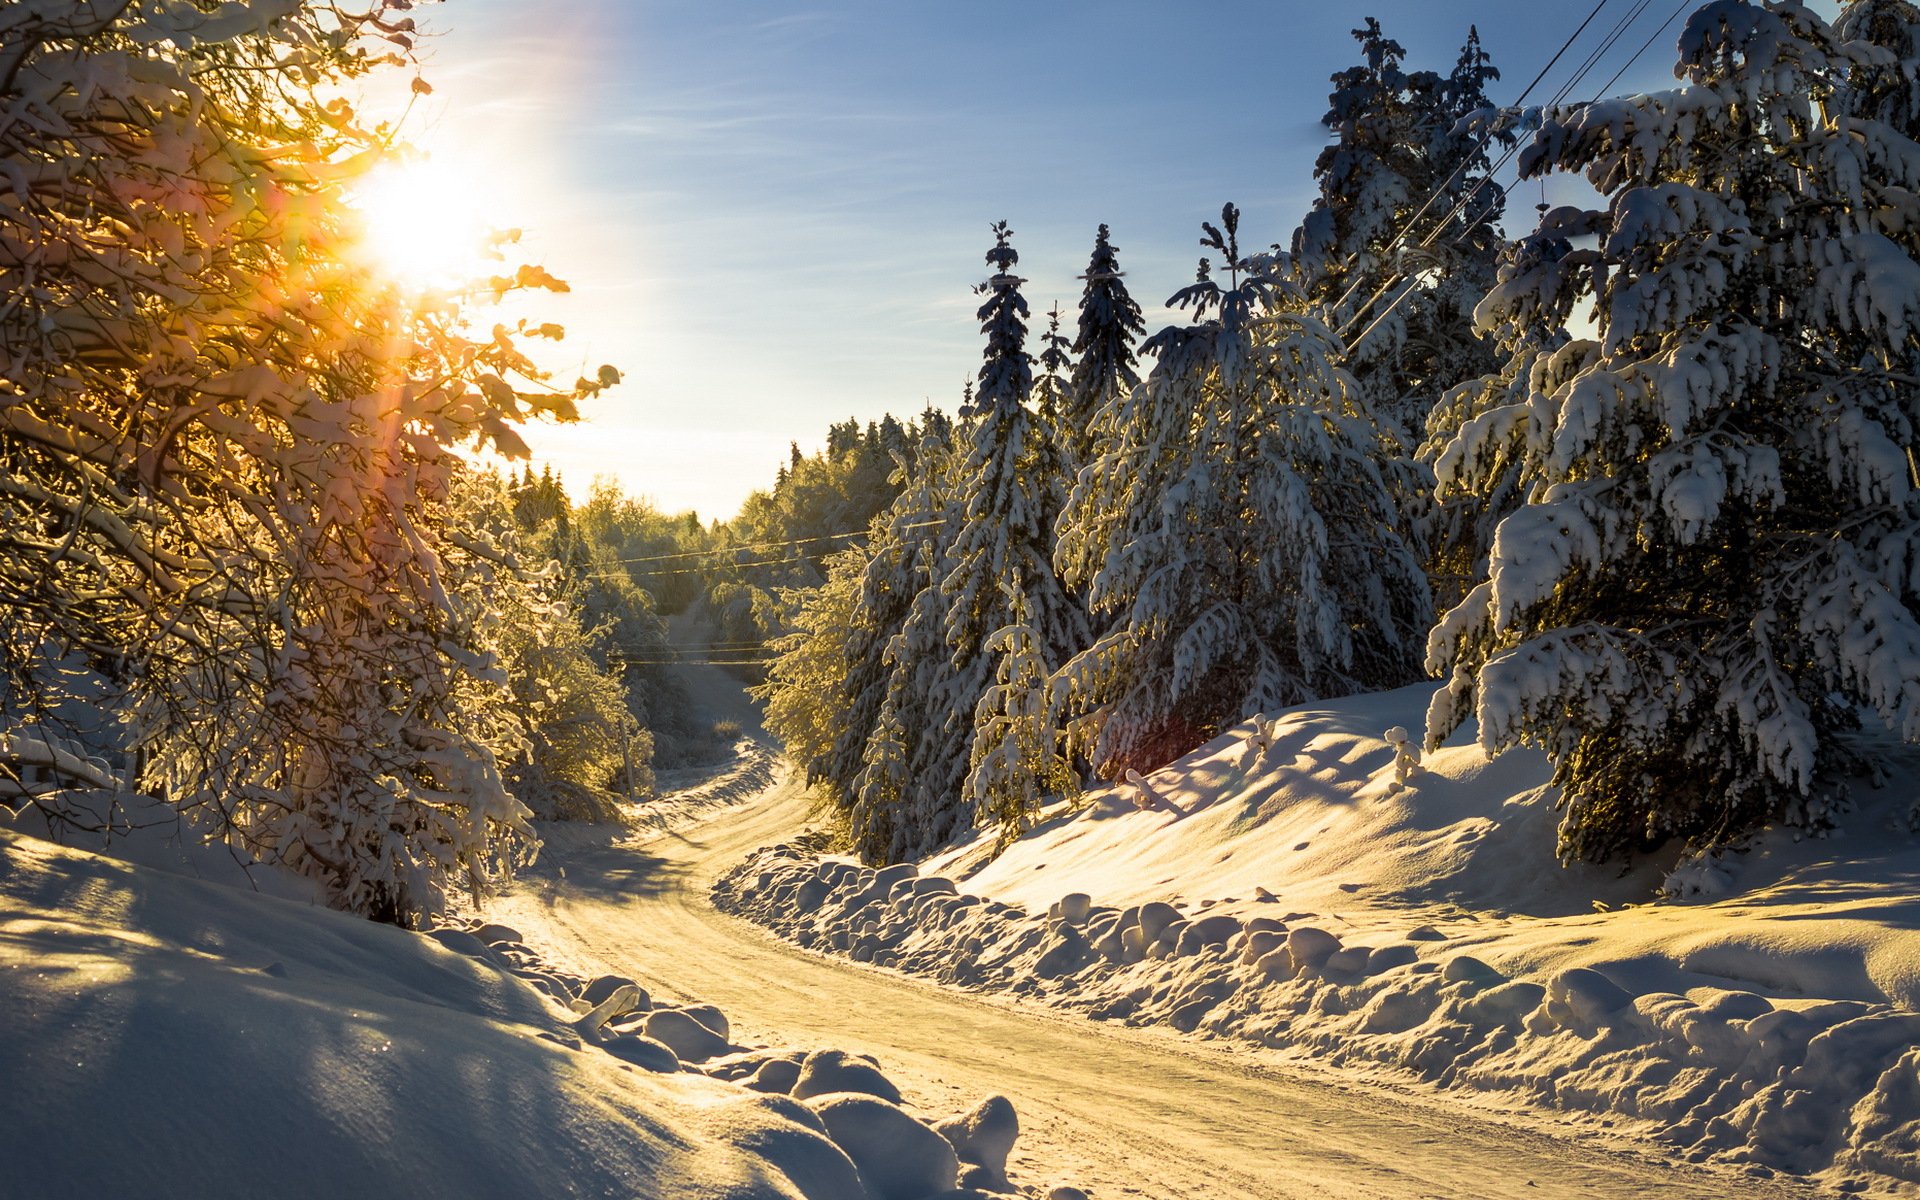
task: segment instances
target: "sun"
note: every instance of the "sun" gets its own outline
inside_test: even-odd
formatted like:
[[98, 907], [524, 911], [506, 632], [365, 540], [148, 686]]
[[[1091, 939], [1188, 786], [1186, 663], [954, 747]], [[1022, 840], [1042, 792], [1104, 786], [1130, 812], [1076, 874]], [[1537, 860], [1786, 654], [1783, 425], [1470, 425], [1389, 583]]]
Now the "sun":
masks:
[[369, 264], [400, 286], [426, 290], [452, 288], [487, 274], [499, 255], [492, 252], [499, 239], [482, 206], [486, 188], [481, 176], [459, 170], [442, 158], [420, 157], [380, 164], [353, 186], [353, 205], [362, 218], [362, 251]]

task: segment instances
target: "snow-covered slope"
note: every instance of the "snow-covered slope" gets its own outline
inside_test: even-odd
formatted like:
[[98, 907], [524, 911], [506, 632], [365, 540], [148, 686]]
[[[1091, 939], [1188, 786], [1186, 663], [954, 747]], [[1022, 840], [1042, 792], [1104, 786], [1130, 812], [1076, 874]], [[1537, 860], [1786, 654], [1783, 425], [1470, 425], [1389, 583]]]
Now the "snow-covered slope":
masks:
[[[1422, 686], [1281, 713], [1264, 748], [1243, 727], [1135, 785], [1095, 793], [1076, 809], [1059, 808], [996, 857], [989, 834], [912, 867], [877, 873], [787, 847], [765, 853], [721, 884], [719, 900], [811, 946], [964, 984], [1032, 995], [1103, 1018], [1154, 1023], [1307, 1051], [1342, 1064], [1403, 1067], [1429, 1079], [1569, 1109], [1632, 1118], [1690, 1159], [1819, 1176], [1838, 1190], [1920, 1195], [1920, 845], [1908, 824], [1920, 767], [1909, 749], [1879, 748], [1895, 786], [1865, 790], [1844, 834], [1815, 841], [1767, 835], [1745, 853], [1679, 864], [1669, 855], [1621, 868], [1559, 868], [1552, 859], [1555, 814], [1543, 759], [1516, 753], [1490, 763], [1470, 744], [1441, 749], [1398, 787], [1390, 727], [1417, 728], [1431, 689]], [[1687, 894], [1655, 903], [1663, 884]]]
[[651, 1074], [570, 1036], [560, 1011], [511, 974], [444, 948], [431, 938], [2, 831], [0, 838], [0, 1193], [40, 1197], [457, 1196], [840, 1197], [850, 1176], [844, 1156], [791, 1117], [792, 1104], [694, 1074]]
[[[1907, 817], [1920, 795], [1920, 752], [1895, 745], [1874, 747], [1889, 767], [1887, 788], [1857, 787], [1858, 807], [1835, 836], [1811, 840], [1776, 831], [1743, 852], [1679, 864], [1675, 847], [1630, 866], [1560, 866], [1552, 856], [1557, 812], [1543, 755], [1521, 750], [1489, 762], [1464, 731], [1396, 791], [1388, 728], [1420, 729], [1430, 685], [1291, 710], [1275, 721], [1270, 748], [1258, 754], [1244, 726], [1150, 777], [1150, 787], [1186, 813], [1136, 808], [1137, 789], [1127, 784], [1096, 792], [1076, 811], [1059, 810], [996, 858], [985, 835], [926, 861], [922, 873], [952, 876], [983, 896], [1043, 909], [1072, 891], [1115, 907], [1171, 898], [1250, 917], [1304, 909], [1344, 930], [1398, 930], [1429, 920], [1494, 965], [1515, 974], [1598, 965], [1635, 990], [1738, 986], [1788, 998], [1849, 999], [1920, 1009], [1920, 845]], [[1679, 899], [1652, 904], [1669, 877]]]

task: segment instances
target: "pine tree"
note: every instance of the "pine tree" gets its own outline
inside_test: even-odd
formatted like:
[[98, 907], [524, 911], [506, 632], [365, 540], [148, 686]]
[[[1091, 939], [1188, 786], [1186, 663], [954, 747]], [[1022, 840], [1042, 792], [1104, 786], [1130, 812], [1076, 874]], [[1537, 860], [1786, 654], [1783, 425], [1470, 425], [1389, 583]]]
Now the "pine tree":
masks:
[[1368, 410], [1338, 363], [1338, 344], [1266, 257], [1242, 254], [1237, 237], [1238, 211], [1229, 204], [1202, 243], [1220, 254], [1229, 277], [1223, 288], [1203, 258], [1196, 280], [1168, 303], [1193, 310], [1199, 322], [1158, 332], [1145, 347], [1158, 360], [1143, 385], [1111, 406], [1101, 431], [1104, 453], [1080, 476], [1061, 522], [1057, 563], [1069, 584], [1086, 588], [1095, 613], [1111, 630], [1063, 670], [1075, 708], [1086, 714], [1076, 733], [1103, 775], [1155, 768], [1247, 716], [1316, 698], [1405, 683], [1418, 673], [1417, 643], [1430, 617], [1425, 583], [1393, 506], [1385, 473], [1397, 445]]
[[1108, 226], [1101, 224], [1086, 272], [1080, 277], [1084, 284], [1072, 353], [1077, 355], [1063, 413], [1063, 453], [1076, 469], [1093, 459], [1095, 448], [1093, 431], [1100, 412], [1140, 383], [1133, 344], [1146, 329], [1138, 306], [1127, 291], [1117, 260], [1117, 248], [1111, 244]]
[[1405, 51], [1370, 17], [1353, 35], [1361, 46], [1363, 63], [1335, 75], [1324, 123], [1336, 136], [1315, 164], [1320, 195], [1293, 240], [1293, 276], [1322, 316], [1349, 344], [1348, 366], [1369, 405], [1393, 421], [1410, 445], [1418, 439], [1431, 406], [1446, 389], [1468, 378], [1492, 372], [1496, 364], [1473, 328], [1472, 309], [1491, 284], [1501, 242], [1496, 227], [1504, 208], [1505, 194], [1490, 178], [1488, 125], [1462, 121], [1489, 106], [1484, 86], [1499, 78], [1473, 29], [1451, 75], [1404, 70]]
[[1484, 574], [1498, 524], [1525, 502], [1528, 492], [1523, 476], [1524, 446], [1547, 410], [1547, 397], [1584, 371], [1599, 353], [1599, 342], [1569, 333], [1595, 254], [1575, 249], [1572, 238], [1588, 226], [1587, 213], [1563, 207], [1543, 216], [1538, 230], [1512, 244], [1503, 255], [1494, 286], [1476, 312], [1477, 329], [1494, 341], [1504, 362], [1498, 371], [1466, 382], [1447, 392], [1429, 415], [1427, 438], [1418, 454], [1434, 482], [1433, 506], [1425, 526], [1429, 577], [1444, 608], [1455, 606]]
[[[1548, 234], [1597, 236], [1597, 251], [1542, 259], [1503, 280], [1499, 307], [1552, 312], [1570, 292], [1594, 298], [1599, 337], [1531, 378], [1522, 425], [1516, 468], [1463, 447], [1456, 456], [1465, 489], [1496, 471], [1514, 471], [1528, 502], [1498, 525], [1486, 580], [1443, 620], [1430, 642], [1431, 667], [1452, 673], [1428, 717], [1431, 746], [1472, 715], [1490, 753], [1529, 743], [1549, 752], [1562, 802], [1561, 856], [1597, 861], [1675, 836], [1702, 846], [1727, 841], [1770, 819], [1816, 826], [1830, 819], [1849, 756], [1841, 736], [1868, 712], [1908, 740], [1920, 740], [1920, 511], [1908, 452], [1920, 423], [1912, 378], [1920, 361], [1920, 207], [1911, 191], [1913, 143], [1886, 121], [1912, 103], [1891, 89], [1886, 48], [1846, 42], [1802, 4], [1720, 1], [1695, 12], [1680, 37], [1683, 88], [1555, 111], [1521, 161], [1523, 176], [1578, 169], [1609, 201], [1604, 211], [1550, 213]], [[1883, 33], [1884, 5], [1854, 6], [1841, 27]]]
[[[986, 644], [999, 631], [1015, 623], [1013, 594], [1019, 595], [1020, 625], [1030, 625], [1037, 653], [1049, 672], [1085, 647], [1090, 638], [1084, 612], [1061, 583], [1052, 566], [1053, 532], [1063, 500], [1061, 465], [1045, 429], [1034, 421], [1026, 405], [1033, 388], [1032, 364], [1024, 348], [1027, 307], [1013, 269], [1019, 260], [1005, 222], [994, 225], [995, 244], [986, 257], [995, 273], [977, 289], [987, 297], [977, 314], [987, 341], [973, 403], [971, 442], [956, 474], [957, 493], [967, 505], [951, 553], [951, 566], [941, 585], [947, 600], [945, 631], [955, 675], [949, 699], [949, 729], [975, 737], [973, 718], [993, 668]], [[996, 787], [985, 781], [976, 790]]]
[[1067, 425], [1068, 377], [1073, 366], [1069, 340], [1061, 331], [1061, 312], [1057, 303], [1049, 312], [1047, 329], [1041, 338], [1043, 349], [1038, 358], [1040, 372], [1035, 381], [1032, 405], [1035, 417], [1051, 449], [1061, 460], [1056, 472], [1064, 479], [1070, 478], [1077, 465], [1068, 462], [1065, 442], [1071, 431]]
[[1078, 778], [1064, 748], [1060, 728], [1060, 703], [1038, 634], [1028, 620], [1024, 582], [1017, 576], [1008, 590], [1009, 622], [989, 638], [983, 650], [996, 659], [995, 682], [980, 699], [976, 709], [967, 789], [980, 822], [998, 826], [1002, 845], [1029, 829], [1033, 815], [1051, 799], [1072, 798], [1078, 794]]

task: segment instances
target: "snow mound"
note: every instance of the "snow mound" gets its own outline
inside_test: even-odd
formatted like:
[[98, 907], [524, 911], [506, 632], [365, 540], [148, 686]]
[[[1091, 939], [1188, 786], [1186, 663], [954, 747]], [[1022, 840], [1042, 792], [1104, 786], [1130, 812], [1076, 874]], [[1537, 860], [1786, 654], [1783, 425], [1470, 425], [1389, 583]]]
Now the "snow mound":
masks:
[[760, 1095], [693, 1074], [643, 1072], [582, 1040], [548, 999], [497, 963], [452, 952], [432, 938], [0, 832], [0, 1053], [8, 1085], [0, 1091], [0, 1150], [10, 1194], [164, 1197], [400, 1195], [436, 1196], [581, 1194], [836, 1200], [852, 1195], [852, 1166], [827, 1140]]
[[624, 806], [625, 817], [637, 829], [663, 830], [677, 828], [748, 800], [775, 785], [787, 767], [773, 746], [756, 736], [743, 736], [734, 743], [731, 756], [717, 765], [658, 771], [655, 780], [656, 793], [653, 798]]
[[831, 1138], [853, 1161], [872, 1200], [919, 1200], [955, 1188], [959, 1161], [946, 1140], [897, 1106], [870, 1094], [836, 1093], [818, 1097], [808, 1102]]
[[[1701, 866], [1652, 859], [1627, 872], [1553, 866], [1553, 805], [1540, 758], [1513, 754], [1490, 764], [1473, 746], [1445, 747], [1411, 766], [1388, 730], [1417, 723], [1432, 689], [1422, 687], [1281, 713], [1263, 750], [1238, 730], [1149, 778], [1166, 805], [1137, 809], [1127, 784], [1056, 812], [995, 859], [984, 842], [963, 843], [923, 863], [876, 871], [790, 845], [765, 850], [716, 885], [716, 902], [812, 948], [965, 986], [1037, 997], [1090, 1015], [1304, 1050], [1336, 1062], [1405, 1068], [1439, 1084], [1507, 1094], [1551, 1107], [1629, 1117], [1691, 1159], [1821, 1177], [1841, 1191], [1907, 1193], [1920, 1178], [1920, 897], [1915, 838], [1904, 822], [1912, 787], [1868, 796], [1852, 819], [1867, 836], [1801, 842], [1775, 835]], [[1676, 875], [1694, 900], [1652, 903]]]

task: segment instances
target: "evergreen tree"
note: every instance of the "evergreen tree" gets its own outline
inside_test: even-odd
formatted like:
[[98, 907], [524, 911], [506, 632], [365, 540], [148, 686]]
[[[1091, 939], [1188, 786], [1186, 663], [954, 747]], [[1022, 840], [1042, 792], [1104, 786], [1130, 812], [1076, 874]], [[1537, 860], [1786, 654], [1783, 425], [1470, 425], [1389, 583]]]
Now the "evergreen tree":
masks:
[[[1046, 429], [1035, 422], [1026, 404], [1033, 389], [1032, 364], [1024, 348], [1027, 306], [1013, 270], [1019, 259], [1004, 221], [994, 227], [995, 244], [986, 257], [995, 273], [977, 289], [987, 297], [978, 314], [987, 342], [973, 404], [971, 442], [956, 474], [957, 494], [965, 499], [964, 515], [951, 550], [951, 566], [941, 585], [947, 601], [945, 632], [955, 673], [946, 722], [953, 734], [973, 738], [975, 712], [993, 666], [985, 643], [999, 631], [1015, 623], [1013, 595], [1020, 596], [1021, 624], [1031, 626], [1037, 653], [1049, 671], [1083, 649], [1090, 639], [1084, 613], [1053, 571], [1053, 532], [1063, 500], [1061, 466]], [[975, 793], [997, 792], [998, 783], [989, 777], [974, 784]], [[960, 780], [953, 780], [956, 801]]]
[[1039, 426], [1053, 451], [1062, 460], [1059, 469], [1068, 479], [1077, 465], [1067, 461], [1066, 439], [1070, 432], [1066, 424], [1068, 376], [1072, 368], [1070, 342], [1061, 331], [1061, 313], [1057, 303], [1048, 313], [1048, 328], [1041, 338], [1043, 349], [1037, 360], [1041, 370], [1035, 381], [1032, 406]]
[[1242, 255], [1237, 238], [1238, 212], [1229, 204], [1202, 243], [1221, 254], [1229, 279], [1223, 288], [1203, 258], [1196, 281], [1168, 303], [1193, 310], [1199, 323], [1160, 331], [1145, 347], [1158, 360], [1143, 385], [1108, 407], [1101, 433], [1102, 455], [1080, 476], [1062, 520], [1057, 561], [1068, 582], [1082, 588], [1111, 630], [1063, 671], [1075, 707], [1087, 715], [1076, 732], [1104, 776], [1157, 767], [1247, 716], [1311, 699], [1406, 683], [1418, 673], [1417, 641], [1431, 618], [1425, 583], [1392, 504], [1384, 471], [1396, 448], [1338, 365], [1338, 344], [1266, 257]]
[[1423, 429], [1428, 410], [1448, 387], [1495, 369], [1490, 350], [1474, 333], [1472, 311], [1493, 280], [1505, 194], [1490, 178], [1488, 124], [1462, 121], [1489, 106], [1484, 86], [1499, 78], [1473, 29], [1452, 74], [1404, 70], [1405, 49], [1385, 35], [1376, 19], [1353, 31], [1365, 61], [1332, 77], [1334, 87], [1323, 122], [1335, 137], [1315, 163], [1320, 195], [1293, 240], [1294, 277], [1324, 320], [1350, 344], [1347, 364], [1368, 404], [1395, 423], [1410, 445]]
[[1072, 353], [1076, 356], [1063, 413], [1063, 453], [1076, 470], [1094, 457], [1094, 430], [1099, 412], [1139, 384], [1134, 345], [1145, 328], [1138, 305], [1129, 294], [1117, 262], [1117, 248], [1110, 243], [1108, 225], [1098, 227], [1094, 248], [1082, 280], [1084, 284]]
[[[1515, 467], [1480, 452], [1471, 422], [1450, 454], [1469, 490], [1491, 471], [1515, 471], [1529, 502], [1499, 523], [1486, 579], [1435, 630], [1430, 666], [1452, 674], [1429, 713], [1429, 745], [1473, 715], [1489, 752], [1529, 743], [1547, 750], [1562, 797], [1561, 856], [1598, 861], [1671, 836], [1717, 844], [1773, 818], [1814, 826], [1828, 820], [1848, 758], [1841, 735], [1869, 712], [1910, 741], [1920, 739], [1920, 511], [1909, 454], [1920, 420], [1912, 379], [1920, 362], [1920, 206], [1911, 190], [1915, 144], [1887, 121], [1912, 110], [1884, 71], [1896, 53], [1865, 42], [1847, 43], [1802, 4], [1719, 0], [1694, 13], [1680, 38], [1683, 88], [1553, 112], [1522, 160], [1523, 175], [1579, 169], [1609, 202], [1603, 211], [1549, 214], [1549, 235], [1595, 235], [1597, 251], [1544, 258], [1503, 281], [1498, 307], [1553, 312], [1569, 292], [1595, 299], [1599, 337], [1530, 378], [1525, 414], [1484, 423], [1521, 428]], [[1884, 4], [1851, 5], [1840, 28], [1903, 37]]]
[[1587, 213], [1563, 207], [1544, 216], [1537, 231], [1512, 244], [1503, 255], [1494, 286], [1477, 311], [1477, 329], [1493, 339], [1504, 362], [1499, 371], [1460, 384], [1445, 395], [1429, 416], [1428, 436], [1418, 455], [1434, 481], [1433, 508], [1426, 526], [1429, 577], [1445, 609], [1457, 604], [1484, 574], [1496, 527], [1528, 498], [1523, 473], [1524, 445], [1549, 396], [1585, 370], [1599, 353], [1599, 342], [1569, 333], [1582, 292], [1576, 284], [1590, 275], [1594, 252], [1576, 252], [1571, 238], [1589, 226]]
[[940, 585], [950, 569], [949, 551], [960, 521], [960, 503], [954, 487], [954, 426], [930, 406], [917, 422], [922, 432], [912, 464], [903, 464], [903, 491], [890, 513], [887, 538], [873, 558], [865, 593], [872, 608], [905, 601], [905, 619], [889, 622], [884, 650], [862, 667], [879, 666], [879, 704], [868, 729], [849, 721], [849, 747], [858, 745], [858, 764], [850, 786], [850, 821], [856, 852], [869, 861], [894, 861], [911, 857], [945, 840], [964, 826], [965, 809], [954, 802], [953, 789], [966, 773], [967, 737], [952, 727], [953, 705], [948, 701], [955, 675], [944, 633], [946, 605]]
[[1023, 581], [1016, 577], [1008, 591], [1010, 622], [991, 636], [983, 649], [997, 660], [995, 682], [981, 698], [976, 709], [967, 789], [980, 821], [999, 826], [1002, 845], [1028, 830], [1033, 815], [1049, 800], [1077, 796], [1079, 783], [1060, 734], [1060, 705], [1038, 634], [1029, 622]]

